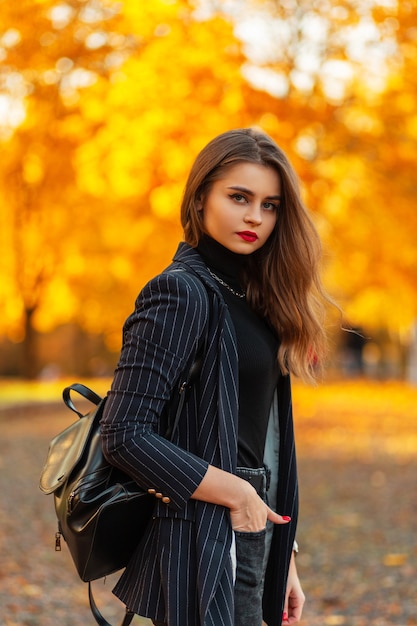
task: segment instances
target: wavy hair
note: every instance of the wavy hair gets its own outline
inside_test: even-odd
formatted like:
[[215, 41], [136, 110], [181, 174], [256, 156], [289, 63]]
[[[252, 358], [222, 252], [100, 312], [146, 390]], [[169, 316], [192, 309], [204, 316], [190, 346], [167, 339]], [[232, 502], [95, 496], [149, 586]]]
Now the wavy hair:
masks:
[[248, 257], [245, 279], [247, 300], [254, 309], [267, 319], [276, 332], [280, 340], [277, 358], [283, 374], [293, 373], [310, 382], [316, 379], [324, 361], [327, 343], [324, 325], [326, 303], [333, 303], [322, 287], [320, 276], [321, 242], [311, 218], [301, 199], [298, 177], [285, 154], [268, 135], [258, 130], [248, 128], [228, 131], [211, 140], [197, 157], [191, 169], [185, 189], [181, 209], [181, 219], [185, 241], [195, 248], [204, 232], [202, 213], [198, 209], [214, 182], [222, 178], [228, 169], [241, 162], [249, 162], [273, 168], [278, 173], [281, 183], [281, 199], [276, 225], [266, 244], [260, 249]]

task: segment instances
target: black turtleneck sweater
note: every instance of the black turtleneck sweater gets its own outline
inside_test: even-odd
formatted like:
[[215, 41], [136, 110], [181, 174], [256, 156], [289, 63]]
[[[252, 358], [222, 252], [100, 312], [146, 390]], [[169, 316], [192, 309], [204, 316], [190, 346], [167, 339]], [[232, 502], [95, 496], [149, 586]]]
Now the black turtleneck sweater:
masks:
[[[239, 414], [238, 437], [238, 466], [252, 468], [262, 467], [270, 407], [279, 376], [279, 369], [277, 361], [278, 339], [267, 322], [250, 308], [245, 298], [240, 298], [219, 282], [220, 290], [229, 309], [236, 333], [239, 364]], [[237, 293], [244, 293], [241, 277], [247, 256], [232, 252], [208, 236], [202, 236], [197, 249], [210, 270], [225, 282]]]

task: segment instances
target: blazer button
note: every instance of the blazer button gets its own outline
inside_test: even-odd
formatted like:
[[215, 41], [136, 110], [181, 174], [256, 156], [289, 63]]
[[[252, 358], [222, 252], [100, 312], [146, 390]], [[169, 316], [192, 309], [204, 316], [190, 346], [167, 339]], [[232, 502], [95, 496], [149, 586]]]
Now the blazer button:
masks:
[[156, 491], [155, 496], [160, 499], [163, 497], [163, 494], [159, 492], [157, 492]]
[[156, 490], [152, 488], [148, 489], [148, 494], [153, 495], [154, 495], [156, 494]]
[[168, 496], [166, 496], [162, 498], [162, 502], [166, 504], [169, 504], [171, 500], [170, 499]]

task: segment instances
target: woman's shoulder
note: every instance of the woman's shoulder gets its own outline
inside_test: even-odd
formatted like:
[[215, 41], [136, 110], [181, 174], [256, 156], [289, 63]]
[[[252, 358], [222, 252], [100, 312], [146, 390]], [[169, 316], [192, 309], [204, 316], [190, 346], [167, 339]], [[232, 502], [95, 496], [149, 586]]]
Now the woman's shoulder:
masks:
[[133, 311], [124, 322], [124, 332], [131, 330], [136, 324], [152, 324], [171, 328], [172, 333], [175, 327], [187, 328], [190, 333], [199, 335], [209, 319], [209, 300], [207, 292], [198, 277], [184, 270], [170, 267], [166, 269], [148, 281], [138, 294]]
[[148, 315], [169, 316], [170, 320], [174, 315], [176, 319], [181, 318], [187, 323], [189, 316], [207, 320], [211, 306], [210, 289], [210, 276], [204, 262], [198, 252], [183, 242], [179, 247], [171, 264], [149, 280], [141, 289], [136, 299], [134, 311], [126, 320], [128, 324], [137, 320], [138, 316]]
[[203, 260], [196, 250], [192, 248], [187, 244], [182, 242], [179, 246], [177, 251], [171, 264], [160, 273], [153, 278], [145, 285], [144, 290], [164, 290], [168, 289], [171, 294], [180, 294], [184, 291], [200, 298], [208, 304], [208, 292], [207, 288], [210, 283], [210, 276]]
[[185, 295], [191, 296], [197, 296], [203, 301], [208, 302], [208, 297], [207, 290], [201, 278], [197, 273], [182, 265], [183, 264], [173, 263], [159, 274], [150, 279], [143, 288], [140, 295], [145, 296], [167, 293], [172, 297], [181, 297]]
[[199, 275], [181, 263], [174, 262], [148, 281], [141, 290], [136, 299], [134, 312], [131, 318], [152, 310], [160, 316], [166, 315], [185, 318], [198, 316], [204, 319], [208, 317], [210, 304], [208, 292]]

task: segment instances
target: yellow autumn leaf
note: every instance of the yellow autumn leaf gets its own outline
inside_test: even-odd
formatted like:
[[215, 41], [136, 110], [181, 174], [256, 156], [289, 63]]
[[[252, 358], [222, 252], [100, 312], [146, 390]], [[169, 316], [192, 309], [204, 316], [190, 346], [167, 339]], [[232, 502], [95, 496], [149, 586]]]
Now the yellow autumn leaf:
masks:
[[391, 554], [386, 554], [383, 559], [383, 564], [388, 567], [397, 567], [403, 565], [407, 562], [408, 558], [408, 555], [403, 553], [389, 553]]

